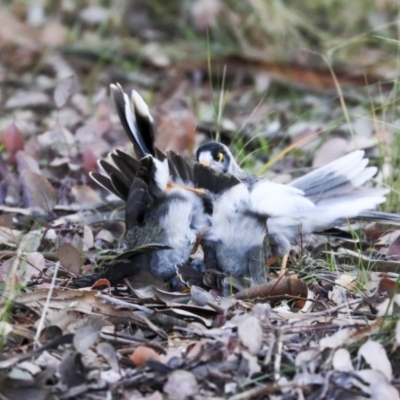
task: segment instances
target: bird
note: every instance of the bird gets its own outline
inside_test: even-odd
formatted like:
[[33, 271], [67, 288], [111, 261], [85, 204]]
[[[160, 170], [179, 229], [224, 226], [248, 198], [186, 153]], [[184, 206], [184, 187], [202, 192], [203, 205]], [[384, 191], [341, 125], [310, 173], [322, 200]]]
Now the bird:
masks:
[[[202, 236], [201, 245], [203, 249], [204, 259], [196, 269], [206, 271], [204, 278], [210, 282], [220, 274], [211, 274], [210, 271], [221, 272], [235, 278], [249, 277], [252, 285], [259, 285], [266, 282], [266, 264], [269, 253], [269, 248], [266, 218], [252, 211], [251, 194], [249, 187], [233, 175], [215, 171], [215, 175], [209, 176], [206, 171], [211, 169], [201, 164], [194, 164], [194, 171], [196, 186], [202, 189], [195, 193], [205, 201], [205, 211], [209, 217], [209, 224]], [[225, 176], [225, 181], [221, 178]]]
[[[122, 125], [133, 146], [136, 159], [118, 149], [110, 155], [115, 165], [100, 159], [99, 164], [104, 173], [91, 172], [90, 176], [97, 183], [126, 202], [126, 214], [125, 219], [126, 231], [124, 239], [127, 248], [132, 250], [133, 258], [163, 280], [167, 281], [174, 277], [176, 272], [175, 266], [186, 261], [189, 257], [199, 235], [206, 227], [208, 220], [204, 210], [204, 202], [195, 192], [192, 164], [174, 152], [163, 153], [154, 146], [154, 125], [148, 106], [136, 91], [133, 91], [130, 99], [120, 85], [111, 85], [111, 93]], [[117, 270], [122, 264], [123, 253], [108, 271], [102, 274], [115, 281], [112, 270]], [[134, 250], [142, 246], [151, 247], [138, 256]], [[126, 273], [119, 273], [118, 280], [124, 275], [129, 274], [129, 268], [125, 268]], [[124, 262], [130, 262], [129, 253]]]
[[[390, 189], [384, 188], [368, 188], [362, 187], [377, 173], [377, 167], [368, 166], [369, 161], [362, 150], [356, 150], [336, 160], [286, 184], [276, 183], [264, 178], [257, 177], [242, 170], [235, 160], [228, 147], [218, 142], [210, 142], [200, 146], [195, 153], [197, 161], [210, 168], [223, 173], [233, 174], [249, 191], [248, 211], [266, 220], [269, 238], [275, 253], [282, 256], [281, 275], [285, 273], [289, 253], [293, 243], [297, 243], [302, 235], [314, 233], [321, 234], [350, 220], [357, 220], [376, 221], [395, 224], [400, 224], [400, 216], [394, 214], [381, 212], [374, 210], [378, 205], [385, 202]], [[213, 227], [216, 236], [220, 235], [218, 222]], [[253, 234], [257, 234], [256, 229]], [[242, 239], [237, 238], [238, 242]]]

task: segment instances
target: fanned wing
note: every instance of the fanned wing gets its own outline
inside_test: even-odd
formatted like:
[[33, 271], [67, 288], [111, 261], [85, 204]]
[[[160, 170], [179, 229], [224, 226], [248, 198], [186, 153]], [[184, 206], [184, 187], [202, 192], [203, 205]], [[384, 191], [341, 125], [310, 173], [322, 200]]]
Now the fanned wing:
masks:
[[291, 182], [289, 185], [303, 191], [306, 197], [316, 202], [316, 201], [349, 192], [361, 186], [374, 176], [377, 171], [376, 167], [367, 167], [369, 159], [364, 158], [364, 151], [355, 151], [305, 175]]
[[315, 204], [305, 196], [303, 191], [294, 187], [269, 181], [270, 180], [262, 180], [255, 185], [251, 191], [250, 196], [250, 210], [256, 213], [267, 217], [294, 216], [304, 212], [316, 208]]

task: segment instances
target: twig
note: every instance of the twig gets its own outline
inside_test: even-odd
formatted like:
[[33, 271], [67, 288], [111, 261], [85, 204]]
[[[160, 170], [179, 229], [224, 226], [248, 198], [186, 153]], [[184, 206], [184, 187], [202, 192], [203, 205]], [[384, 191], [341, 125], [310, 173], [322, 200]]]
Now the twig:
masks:
[[43, 328], [46, 316], [49, 306], [56, 280], [60, 264], [58, 261], [55, 265], [54, 273], [52, 279], [50, 288], [47, 295], [46, 302], [44, 306], [42, 314], [40, 319], [39, 322], [34, 340], [35, 346], [40, 346], [41, 344], [39, 341], [39, 339], [42, 329]]

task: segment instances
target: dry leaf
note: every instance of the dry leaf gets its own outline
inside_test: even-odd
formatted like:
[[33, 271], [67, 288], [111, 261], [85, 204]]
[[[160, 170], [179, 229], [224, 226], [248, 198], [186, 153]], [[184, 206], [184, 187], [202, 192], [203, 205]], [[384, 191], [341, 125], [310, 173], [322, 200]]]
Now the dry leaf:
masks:
[[60, 108], [64, 106], [67, 102], [71, 96], [75, 87], [75, 83], [76, 81], [75, 76], [72, 75], [64, 79], [58, 83], [54, 91], [54, 93], [53, 97], [57, 108]]
[[57, 195], [55, 190], [48, 180], [43, 176], [31, 171], [26, 171], [23, 175], [23, 180], [26, 188], [35, 206], [40, 208], [48, 213], [52, 211], [57, 203]]
[[73, 157], [77, 155], [77, 150], [75, 146], [75, 138], [69, 130], [65, 128], [61, 127], [56, 127], [53, 129], [48, 131], [37, 137], [38, 140], [41, 146], [46, 147], [50, 147], [60, 155], [66, 157]]
[[138, 346], [134, 351], [130, 357], [131, 361], [137, 366], [141, 366], [145, 364], [146, 362], [150, 360], [154, 360], [159, 361], [160, 357], [158, 353], [157, 353], [151, 348], [144, 346]]
[[191, 397], [198, 393], [198, 386], [197, 381], [194, 375], [190, 372], [183, 370], [175, 370], [169, 375], [168, 380], [163, 387], [163, 391], [169, 395], [171, 399], [179, 400], [183, 400]]
[[356, 329], [352, 329], [344, 328], [346, 329], [341, 329], [332, 335], [321, 339], [319, 343], [319, 347], [321, 351], [322, 351], [328, 348], [334, 349], [339, 347], [345, 344], [349, 344], [350, 340], [349, 342], [350, 337], [354, 334], [355, 330]]
[[84, 225], [83, 230], [83, 242], [86, 249], [90, 249], [93, 247], [94, 243], [94, 238], [93, 233], [91, 229], [88, 225]]
[[389, 260], [396, 261], [400, 261], [400, 234], [390, 245], [387, 251], [386, 258]]
[[5, 105], [5, 109], [23, 108], [30, 107], [32, 108], [37, 107], [49, 106], [50, 102], [49, 96], [43, 92], [25, 91], [21, 90], [14, 93], [7, 101]]
[[329, 139], [323, 143], [321, 147], [315, 152], [312, 164], [313, 167], [320, 167], [327, 164], [332, 161], [333, 161], [346, 154], [347, 154], [349, 145], [348, 141], [342, 138], [338, 137], [334, 137]]
[[8, 155], [8, 160], [12, 165], [16, 165], [16, 153], [19, 151], [24, 149], [24, 140], [21, 132], [15, 123], [13, 123], [3, 130], [1, 139], [5, 150]]
[[10, 213], [2, 213], [4, 214], [0, 214], [0, 227], [6, 227], [4, 228], [12, 229], [13, 222], [13, 218], [14, 214]]
[[82, 260], [82, 255], [75, 247], [68, 243], [63, 243], [58, 247], [57, 251], [57, 255], [62, 266], [68, 271], [75, 275], [79, 275], [81, 270]]
[[97, 320], [92, 320], [84, 325], [78, 328], [75, 333], [73, 340], [73, 344], [75, 348], [79, 353], [83, 354], [87, 352], [91, 346], [93, 346], [97, 340], [99, 336], [101, 328], [103, 324], [100, 319], [95, 319]]
[[248, 316], [238, 327], [238, 333], [241, 343], [248, 349], [251, 354], [256, 355], [260, 351], [262, 344], [263, 334], [260, 322], [256, 317], [252, 316]]
[[33, 252], [29, 254], [28, 255], [26, 268], [24, 272], [24, 278], [23, 283], [27, 283], [31, 280], [33, 276], [38, 276], [42, 272], [45, 267], [45, 261], [44, 257], [41, 253], [37, 252]]
[[381, 343], [371, 340], [369, 340], [361, 346], [358, 351], [358, 356], [365, 359], [366, 363], [370, 365], [372, 369], [382, 372], [386, 378], [391, 382], [393, 375], [392, 367], [385, 350]]
[[342, 371], [353, 371], [354, 369], [353, 365], [351, 361], [351, 357], [349, 352], [348, 350], [343, 348], [338, 348], [335, 352], [333, 356], [332, 363], [332, 365], [335, 370]]
[[119, 370], [119, 366], [117, 354], [113, 346], [109, 343], [105, 342], [102, 342], [97, 345], [96, 349], [98, 354], [102, 356], [107, 362], [108, 363], [112, 370], [118, 372]]
[[89, 206], [90, 207], [98, 205], [102, 203], [102, 201], [98, 193], [88, 186], [86, 185], [75, 185], [71, 187], [71, 193], [74, 197], [76, 202], [81, 206], [85, 207]]
[[29, 171], [35, 172], [35, 173], [40, 175], [41, 174], [39, 166], [36, 160], [31, 156], [24, 151], [18, 151], [16, 154], [16, 159], [18, 166], [18, 171], [21, 177], [24, 172]]
[[196, 120], [193, 112], [185, 108], [182, 109], [169, 111], [160, 117], [159, 122], [159, 127], [158, 131], [159, 133], [156, 137], [156, 143], [159, 148], [163, 150], [169, 149], [181, 153], [186, 151], [193, 152], [195, 144], [196, 134]]

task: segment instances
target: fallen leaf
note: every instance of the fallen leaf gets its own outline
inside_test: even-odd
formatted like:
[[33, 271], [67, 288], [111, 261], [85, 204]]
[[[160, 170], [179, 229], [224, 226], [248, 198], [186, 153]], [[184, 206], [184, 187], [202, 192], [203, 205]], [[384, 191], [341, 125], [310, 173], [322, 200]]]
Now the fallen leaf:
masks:
[[321, 339], [319, 343], [319, 347], [321, 351], [322, 351], [328, 348], [334, 349], [339, 347], [345, 344], [349, 344], [349, 340], [351, 337], [356, 331], [355, 329], [351, 329], [345, 328], [339, 330], [333, 334], [324, 338]]
[[25, 269], [23, 277], [24, 277], [23, 283], [25, 284], [27, 283], [31, 280], [33, 276], [39, 276], [45, 267], [45, 261], [44, 257], [41, 253], [37, 252], [33, 252], [29, 254], [28, 253], [27, 262], [26, 269]]
[[83, 242], [86, 249], [91, 249], [94, 245], [94, 238], [93, 233], [91, 229], [88, 225], [84, 225], [83, 230]]
[[92, 207], [98, 205], [102, 203], [102, 201], [98, 193], [88, 186], [86, 185], [75, 185], [71, 187], [71, 193], [74, 197], [76, 202], [83, 207]]
[[137, 366], [141, 366], [145, 364], [146, 362], [150, 360], [154, 360], [159, 361], [160, 357], [158, 353], [153, 350], [153, 349], [146, 346], [138, 346], [131, 355], [130, 358], [133, 363]]
[[23, 175], [23, 180], [29, 194], [35, 206], [40, 208], [49, 214], [53, 210], [57, 202], [57, 195], [55, 190], [48, 180], [43, 176], [31, 171], [26, 171]]
[[65, 44], [67, 40], [68, 36], [68, 29], [59, 22], [54, 22], [47, 19], [46, 23], [41, 30], [40, 35], [40, 42], [46, 46], [54, 47], [58, 47]]
[[5, 128], [2, 134], [1, 139], [5, 150], [8, 155], [8, 160], [12, 165], [16, 165], [16, 156], [17, 152], [24, 149], [24, 140], [21, 132], [15, 123], [14, 123]]
[[24, 151], [18, 151], [16, 154], [16, 159], [18, 167], [18, 171], [21, 177], [24, 172], [29, 171], [35, 172], [35, 173], [40, 175], [41, 174], [39, 166], [36, 160], [31, 156]]
[[0, 214], [0, 227], [4, 227], [10, 229], [12, 229], [13, 221], [14, 214], [10, 213], [2, 213], [4, 214]]
[[62, 266], [68, 271], [75, 275], [79, 275], [81, 270], [82, 260], [82, 254], [73, 246], [69, 243], [63, 243], [58, 247], [57, 251], [57, 255]]
[[71, 96], [75, 88], [76, 84], [76, 80], [75, 76], [72, 75], [60, 81], [55, 88], [53, 97], [57, 108], [60, 108], [64, 106], [67, 102]]
[[340, 137], [335, 137], [329, 139], [323, 143], [321, 147], [315, 152], [312, 164], [313, 167], [320, 167], [327, 164], [332, 161], [336, 160], [343, 155], [347, 154], [349, 144], [347, 140]]
[[394, 261], [400, 261], [400, 234], [390, 245], [387, 251], [386, 258], [386, 259]]
[[42, 147], [50, 147], [60, 155], [64, 157], [73, 157], [77, 155], [77, 150], [75, 146], [75, 138], [69, 130], [63, 127], [55, 127], [54, 129], [47, 131], [41, 135], [37, 136], [38, 141]]
[[340, 348], [335, 351], [335, 352], [333, 356], [332, 363], [332, 365], [335, 370], [342, 371], [353, 371], [354, 369], [353, 365], [351, 361], [351, 357], [349, 351], [344, 348]]
[[101, 319], [95, 319], [78, 328], [75, 333], [73, 340], [73, 344], [78, 353], [85, 354], [90, 348], [90, 347], [94, 345], [98, 339], [102, 325], [103, 325]]
[[34, 108], [46, 106], [50, 106], [50, 99], [48, 95], [42, 92], [26, 91], [21, 90], [16, 92], [6, 101], [5, 106], [6, 109], [23, 108], [29, 107]]
[[96, 349], [98, 354], [102, 356], [107, 362], [113, 371], [119, 372], [119, 366], [117, 354], [115, 348], [109, 343], [105, 342], [101, 342], [97, 345]]
[[364, 358], [367, 364], [369, 364], [373, 370], [381, 371], [385, 377], [391, 382], [393, 375], [392, 367], [385, 350], [382, 344], [372, 340], [368, 340], [359, 348], [358, 352], [358, 356]]
[[260, 322], [256, 317], [252, 316], [248, 316], [238, 327], [238, 333], [241, 343], [248, 349], [251, 354], [256, 355], [260, 351], [262, 344], [263, 334]]
[[184, 400], [191, 397], [198, 393], [198, 386], [197, 381], [195, 377], [191, 372], [179, 369], [174, 371], [169, 375], [168, 379], [163, 388], [163, 391], [169, 395], [171, 399], [180, 400]]

